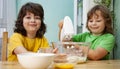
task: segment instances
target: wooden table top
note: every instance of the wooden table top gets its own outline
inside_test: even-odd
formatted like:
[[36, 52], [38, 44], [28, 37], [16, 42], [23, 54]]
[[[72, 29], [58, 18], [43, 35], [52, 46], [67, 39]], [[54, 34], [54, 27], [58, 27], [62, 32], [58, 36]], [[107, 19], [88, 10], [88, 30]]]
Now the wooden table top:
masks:
[[[74, 69], [120, 69], [120, 60], [102, 60], [98, 61], [87, 61], [86, 63], [78, 64], [76, 65]], [[4, 62], [0, 61], [0, 69], [25, 69], [17, 62]]]
[[85, 63], [76, 65], [75, 69], [120, 69], [120, 60], [101, 60], [99, 61], [88, 61]]
[[0, 69], [25, 69], [17, 62], [4, 62], [0, 61]]

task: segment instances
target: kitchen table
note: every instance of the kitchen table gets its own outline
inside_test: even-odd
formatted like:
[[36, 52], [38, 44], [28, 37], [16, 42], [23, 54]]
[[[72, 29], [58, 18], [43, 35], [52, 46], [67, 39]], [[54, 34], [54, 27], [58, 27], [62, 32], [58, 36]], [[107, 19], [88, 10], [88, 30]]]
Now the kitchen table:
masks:
[[75, 69], [120, 69], [120, 60], [101, 60], [99, 61], [88, 61], [85, 63], [81, 64], [77, 64], [75, 67]]
[[[88, 61], [85, 63], [77, 64], [74, 69], [120, 69], [120, 60], [100, 60], [98, 61]], [[5, 61], [5, 62], [0, 61], [0, 69], [25, 69], [17, 62], [9, 62]], [[51, 67], [50, 69], [52, 69]]]

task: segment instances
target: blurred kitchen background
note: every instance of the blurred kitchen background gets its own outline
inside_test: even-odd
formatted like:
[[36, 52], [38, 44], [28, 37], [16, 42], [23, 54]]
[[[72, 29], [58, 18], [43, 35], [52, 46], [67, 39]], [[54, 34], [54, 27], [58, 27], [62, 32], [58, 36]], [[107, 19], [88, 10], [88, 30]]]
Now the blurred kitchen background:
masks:
[[66, 16], [68, 16], [72, 19], [74, 27], [75, 33], [81, 33], [87, 31], [86, 26], [85, 28], [86, 22], [86, 18], [88, 10], [92, 7], [97, 4], [99, 4], [95, 2], [106, 1], [108, 3], [110, 3], [110, 9], [113, 13], [113, 25], [115, 32], [116, 44], [114, 49], [112, 53], [111, 51], [111, 59], [120, 59], [120, 54], [119, 56], [120, 50], [120, 22], [120, 4], [120, 0], [0, 0], [0, 49], [1, 51], [2, 39], [2, 32], [4, 31], [8, 31], [9, 35], [9, 38], [12, 35], [15, 22], [18, 12], [21, 7], [21, 6], [27, 2], [32, 2], [39, 3], [43, 6], [45, 14], [45, 22], [47, 26], [47, 31], [45, 35], [49, 42], [49, 43], [53, 41], [59, 41], [58, 38], [58, 34], [59, 30], [58, 26], [58, 22]]

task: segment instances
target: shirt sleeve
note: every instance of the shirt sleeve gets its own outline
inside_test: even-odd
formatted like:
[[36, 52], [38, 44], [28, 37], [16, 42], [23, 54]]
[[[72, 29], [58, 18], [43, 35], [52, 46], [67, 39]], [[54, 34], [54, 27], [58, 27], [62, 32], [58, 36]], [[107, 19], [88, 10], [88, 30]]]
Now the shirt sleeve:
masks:
[[86, 37], [89, 36], [89, 32], [84, 32], [86, 33], [81, 33], [73, 36], [72, 39], [72, 41], [77, 42], [85, 42], [86, 41]]
[[102, 41], [101, 40], [100, 47], [101, 47], [105, 49], [109, 52], [112, 51], [113, 48], [115, 44], [115, 39], [113, 35], [107, 35], [107, 37], [106, 35]]
[[22, 36], [19, 34], [15, 33], [10, 37], [8, 47], [8, 52], [12, 54], [13, 50], [19, 46], [23, 46], [22, 41]]

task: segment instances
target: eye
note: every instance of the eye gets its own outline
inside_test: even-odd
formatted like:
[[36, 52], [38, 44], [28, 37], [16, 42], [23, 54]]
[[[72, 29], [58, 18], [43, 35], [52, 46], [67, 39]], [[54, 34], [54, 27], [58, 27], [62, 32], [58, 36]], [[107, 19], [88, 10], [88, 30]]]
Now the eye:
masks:
[[40, 19], [40, 17], [39, 16], [35, 16], [35, 19]]
[[89, 20], [89, 22], [93, 22], [93, 20]]
[[28, 16], [25, 18], [29, 19], [32, 18]]
[[31, 19], [31, 17], [27, 15], [24, 17], [27, 19]]
[[101, 20], [97, 20], [97, 22], [101, 22]]

